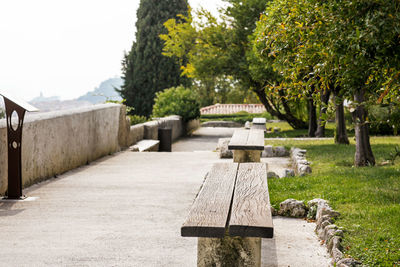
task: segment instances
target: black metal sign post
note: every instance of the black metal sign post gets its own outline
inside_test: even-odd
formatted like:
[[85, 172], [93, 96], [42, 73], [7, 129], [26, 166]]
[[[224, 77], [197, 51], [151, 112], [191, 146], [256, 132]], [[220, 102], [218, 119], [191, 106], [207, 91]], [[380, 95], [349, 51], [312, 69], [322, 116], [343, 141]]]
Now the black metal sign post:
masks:
[[[39, 110], [25, 102], [3, 93], [0, 93], [3, 96], [6, 110], [7, 132], [8, 158], [8, 182], [7, 199], [23, 199], [24, 197], [22, 194], [22, 173], [21, 154], [22, 134], [23, 122], [26, 111], [37, 111]], [[11, 123], [15, 119], [17, 119], [17, 123]], [[14, 119], [13, 116], [18, 117]]]

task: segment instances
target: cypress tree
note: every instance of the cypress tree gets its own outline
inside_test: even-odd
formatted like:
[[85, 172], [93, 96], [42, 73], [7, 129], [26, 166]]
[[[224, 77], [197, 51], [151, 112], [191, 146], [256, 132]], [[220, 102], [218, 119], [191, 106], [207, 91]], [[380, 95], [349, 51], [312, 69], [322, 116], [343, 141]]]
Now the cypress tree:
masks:
[[121, 96], [126, 100], [126, 104], [134, 108], [133, 113], [139, 115], [150, 116], [154, 102], [155, 93], [164, 89], [180, 85], [188, 85], [190, 81], [186, 78], [181, 76], [180, 66], [176, 60], [162, 55], [163, 42], [158, 36], [167, 32], [163, 24], [166, 21], [171, 18], [179, 19], [176, 14], [182, 14], [186, 16], [188, 13], [188, 4], [187, 0], [141, 0], [137, 11], [136, 34], [136, 41], [134, 41], [130, 51], [126, 53], [122, 62], [122, 68], [124, 84], [122, 86], [120, 92]]

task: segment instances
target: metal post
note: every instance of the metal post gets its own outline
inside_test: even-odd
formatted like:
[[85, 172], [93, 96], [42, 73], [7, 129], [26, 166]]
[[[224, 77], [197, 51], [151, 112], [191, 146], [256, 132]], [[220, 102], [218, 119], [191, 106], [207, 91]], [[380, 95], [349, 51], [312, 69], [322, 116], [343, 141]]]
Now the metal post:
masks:
[[[20, 199], [22, 196], [22, 175], [21, 154], [22, 134], [22, 130], [23, 122], [26, 110], [19, 106], [14, 103], [6, 98], [4, 98], [5, 105], [6, 111], [7, 129], [7, 133], [8, 155], [8, 192], [7, 194], [9, 199]], [[14, 110], [18, 116], [18, 125], [13, 126], [11, 121]]]
[[[7, 132], [8, 160], [8, 182], [7, 199], [23, 199], [22, 190], [22, 161], [21, 156], [22, 134], [23, 122], [26, 111], [37, 111], [39, 110], [25, 102], [10, 96], [3, 93], [0, 93], [3, 96], [6, 110]], [[12, 122], [12, 117], [15, 112], [18, 117], [18, 123], [13, 125]]]

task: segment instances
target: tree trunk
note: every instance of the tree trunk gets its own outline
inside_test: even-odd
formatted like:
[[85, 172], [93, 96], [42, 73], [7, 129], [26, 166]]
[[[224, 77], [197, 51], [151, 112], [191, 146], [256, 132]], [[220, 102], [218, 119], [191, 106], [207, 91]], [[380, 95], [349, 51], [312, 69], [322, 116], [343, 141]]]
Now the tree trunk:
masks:
[[352, 115], [355, 126], [356, 148], [354, 165], [359, 167], [364, 166], [375, 165], [375, 159], [373, 155], [370, 143], [368, 130], [369, 128], [368, 124], [366, 121], [367, 115], [367, 111], [364, 106], [364, 89], [360, 89], [355, 92], [354, 96], [354, 100], [357, 105], [355, 110]]
[[334, 98], [336, 113], [335, 120], [336, 126], [334, 138], [336, 144], [349, 144], [349, 140], [347, 134], [345, 119], [344, 112], [344, 108], [343, 99], [339, 98], [335, 92], [334, 97]]
[[315, 137], [315, 133], [317, 129], [317, 124], [316, 107], [314, 101], [311, 95], [310, 95], [307, 100], [308, 104], [308, 118], [309, 122], [308, 129], [308, 136], [311, 137]]
[[326, 121], [324, 117], [324, 113], [325, 115], [327, 111], [327, 108], [330, 96], [330, 92], [329, 90], [325, 90], [321, 95], [320, 114], [319, 112], [318, 127], [316, 133], [315, 131], [315, 136], [318, 137], [324, 137], [325, 135], [325, 129]]
[[291, 126], [295, 129], [303, 129], [307, 128], [307, 124], [303, 121], [297, 118], [288, 110], [286, 110], [286, 113], [282, 113], [278, 110], [274, 109], [274, 108], [269, 102], [265, 93], [265, 90], [262, 88], [257, 88], [257, 89], [253, 91], [256, 93], [258, 97], [261, 102], [265, 107], [267, 111], [267, 112], [281, 120], [288, 122], [290, 126]]

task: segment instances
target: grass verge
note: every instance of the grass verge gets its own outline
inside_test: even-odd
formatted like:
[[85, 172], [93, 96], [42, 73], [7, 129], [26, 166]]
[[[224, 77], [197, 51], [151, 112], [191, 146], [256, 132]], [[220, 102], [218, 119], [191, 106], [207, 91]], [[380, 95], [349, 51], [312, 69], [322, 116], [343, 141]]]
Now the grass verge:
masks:
[[[282, 145], [288, 147], [296, 146], [307, 150], [307, 159], [312, 162], [313, 173], [304, 177], [269, 179], [269, 188], [272, 206], [277, 207], [281, 201], [290, 198], [307, 201], [316, 198], [322, 198], [328, 200], [333, 208], [342, 214], [334, 223], [345, 229], [343, 244], [345, 254], [363, 262], [363, 264], [371, 266], [400, 266], [400, 160], [395, 161], [395, 165], [353, 168], [353, 161], [355, 149], [353, 137], [350, 145], [335, 145], [332, 139], [324, 140], [296, 141], [292, 140], [282, 141], [275, 140], [266, 142], [271, 145]], [[400, 145], [400, 137], [371, 137], [372, 148], [378, 164], [386, 160], [396, 145]]]
[[243, 124], [247, 121], [251, 121], [256, 117], [262, 117], [267, 119], [268, 120], [273, 119], [273, 117], [268, 113], [253, 114], [245, 112], [246, 111], [242, 111], [234, 114], [213, 114], [201, 115], [200, 120], [201, 124], [202, 122], [213, 121], [232, 121], [237, 122]]

